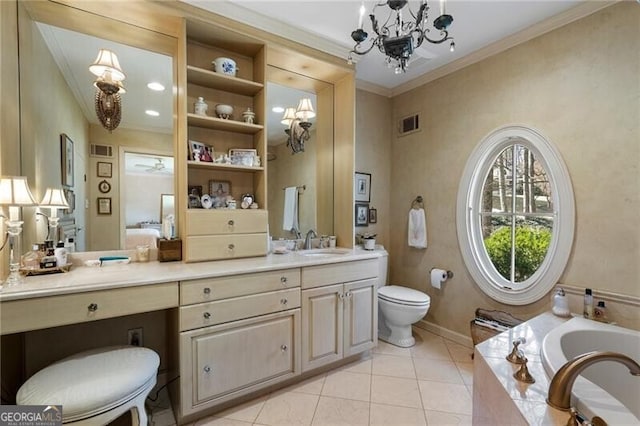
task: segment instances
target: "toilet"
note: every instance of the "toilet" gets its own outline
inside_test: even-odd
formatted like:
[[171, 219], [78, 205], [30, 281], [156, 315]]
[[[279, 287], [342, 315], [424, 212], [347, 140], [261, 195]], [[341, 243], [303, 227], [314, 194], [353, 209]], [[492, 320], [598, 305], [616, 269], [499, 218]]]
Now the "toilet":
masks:
[[412, 324], [416, 323], [427, 314], [430, 304], [430, 299], [428, 295], [420, 291], [405, 287], [394, 285], [386, 285], [388, 266], [388, 257], [386, 253], [379, 258], [378, 306], [378, 335], [379, 339], [399, 347], [412, 347], [415, 343], [415, 339], [412, 334]]

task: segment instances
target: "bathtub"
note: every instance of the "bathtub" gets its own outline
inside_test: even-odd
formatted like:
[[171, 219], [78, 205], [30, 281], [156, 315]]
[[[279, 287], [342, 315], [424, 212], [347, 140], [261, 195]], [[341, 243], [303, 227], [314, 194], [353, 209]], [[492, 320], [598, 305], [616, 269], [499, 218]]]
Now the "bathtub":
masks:
[[[632, 376], [624, 365], [611, 361], [604, 361], [586, 368], [576, 380], [572, 390], [572, 405], [576, 406], [579, 412], [591, 418], [596, 415], [601, 417], [610, 425], [640, 425], [640, 377]], [[612, 351], [625, 354], [640, 364], [640, 332], [616, 326], [576, 317], [551, 330], [543, 340], [541, 351], [542, 362], [549, 379], [566, 362], [583, 353], [594, 351]]]

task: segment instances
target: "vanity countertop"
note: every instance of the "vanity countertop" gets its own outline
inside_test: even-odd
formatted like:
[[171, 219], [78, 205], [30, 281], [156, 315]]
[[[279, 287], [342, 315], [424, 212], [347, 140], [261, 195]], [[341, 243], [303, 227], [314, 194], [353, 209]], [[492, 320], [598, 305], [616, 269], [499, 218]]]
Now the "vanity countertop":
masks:
[[23, 283], [17, 286], [3, 288], [0, 292], [0, 302], [111, 289], [222, 276], [328, 264], [375, 258], [379, 257], [385, 252], [381, 250], [367, 251], [360, 248], [353, 249], [338, 249], [344, 252], [339, 254], [305, 255], [300, 252], [291, 252], [284, 254], [270, 254], [264, 257], [258, 257], [195, 263], [173, 262], [160, 263], [156, 261], [141, 263], [118, 264], [99, 267], [79, 266], [75, 267], [69, 272], [65, 273], [25, 277]]

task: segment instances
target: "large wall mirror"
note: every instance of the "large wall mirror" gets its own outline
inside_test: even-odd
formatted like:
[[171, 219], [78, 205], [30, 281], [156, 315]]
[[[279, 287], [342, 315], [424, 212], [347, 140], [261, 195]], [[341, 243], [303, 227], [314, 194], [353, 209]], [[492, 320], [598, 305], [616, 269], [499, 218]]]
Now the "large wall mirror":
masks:
[[[47, 187], [64, 188], [72, 206], [62, 213], [60, 234], [55, 239], [74, 235], [78, 251], [126, 249], [128, 229], [158, 228], [161, 221], [161, 200], [175, 191], [173, 160], [175, 153], [175, 63], [176, 39], [116, 21], [92, 15], [88, 20], [67, 18], [63, 5], [48, 5], [57, 13], [45, 12], [32, 2], [19, 2], [18, 10], [21, 136], [21, 173], [27, 176], [35, 197], [40, 201]], [[119, 127], [110, 132], [101, 125], [96, 116], [94, 77], [87, 68], [95, 61], [100, 49], [108, 49], [116, 53], [126, 78], [123, 82], [126, 92], [122, 95], [122, 118]], [[24, 247], [47, 238], [48, 231], [43, 216], [24, 210]], [[72, 142], [72, 182], [63, 180], [61, 165], [61, 134]], [[160, 83], [165, 90], [153, 90], [148, 83]], [[49, 214], [48, 209], [41, 208], [43, 214]]]
[[[298, 231], [303, 235], [312, 228], [319, 235], [330, 235], [334, 233], [333, 200], [334, 134], [333, 129], [334, 123], [333, 114], [334, 88], [332, 84], [269, 65], [267, 71], [267, 103], [268, 153], [267, 157], [269, 225], [270, 234], [275, 239], [283, 238], [287, 239], [296, 238], [296, 233], [283, 228], [285, 195], [285, 187], [298, 187]], [[304, 151], [295, 153], [287, 143], [288, 134], [284, 131], [289, 127], [281, 123], [285, 109], [289, 107], [296, 108], [302, 98], [310, 98], [317, 115], [311, 120], [310, 139], [304, 143]]]

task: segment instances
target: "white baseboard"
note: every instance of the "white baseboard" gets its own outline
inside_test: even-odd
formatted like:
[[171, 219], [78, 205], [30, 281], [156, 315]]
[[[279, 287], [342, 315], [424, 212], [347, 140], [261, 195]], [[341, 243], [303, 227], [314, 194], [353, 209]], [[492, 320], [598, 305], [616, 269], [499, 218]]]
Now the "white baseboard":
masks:
[[426, 321], [423, 319], [413, 325], [417, 327], [426, 330], [442, 337], [460, 344], [464, 346], [470, 348], [474, 348], [471, 337], [462, 334], [445, 328], [439, 325]]

